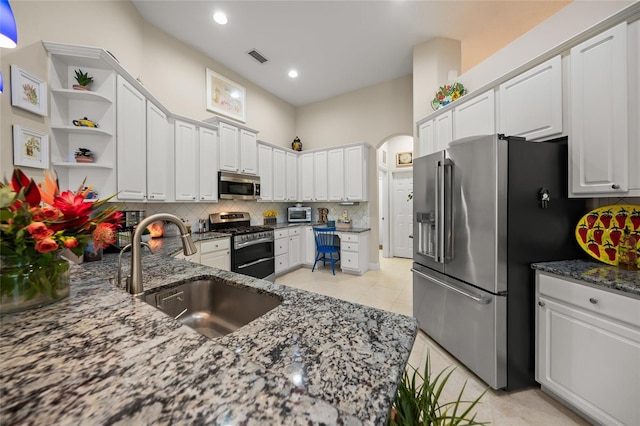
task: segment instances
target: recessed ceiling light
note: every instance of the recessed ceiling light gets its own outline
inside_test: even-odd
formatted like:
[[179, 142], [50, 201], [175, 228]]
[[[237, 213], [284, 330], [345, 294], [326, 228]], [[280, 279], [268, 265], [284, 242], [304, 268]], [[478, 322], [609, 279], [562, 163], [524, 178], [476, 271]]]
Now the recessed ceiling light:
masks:
[[292, 78], [296, 78], [298, 76], [298, 72], [295, 70], [290, 70], [288, 74], [288, 76]]
[[219, 24], [222, 25], [224, 25], [228, 23], [228, 19], [226, 15], [222, 12], [215, 12], [213, 16], [214, 21]]

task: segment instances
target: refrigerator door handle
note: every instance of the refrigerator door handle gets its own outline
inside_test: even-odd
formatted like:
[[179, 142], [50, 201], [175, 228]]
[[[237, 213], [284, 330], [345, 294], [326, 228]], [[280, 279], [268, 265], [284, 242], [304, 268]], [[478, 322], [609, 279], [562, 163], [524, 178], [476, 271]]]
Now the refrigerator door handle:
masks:
[[445, 238], [443, 220], [444, 212], [443, 208], [444, 204], [444, 169], [441, 161], [438, 161], [436, 169], [435, 201], [436, 208], [435, 209], [435, 233], [436, 261], [440, 263], [445, 263], [444, 256], [444, 236]]
[[453, 259], [454, 247], [454, 238], [453, 215], [454, 211], [453, 184], [453, 172], [454, 170], [452, 161], [450, 159], [446, 159], [442, 162], [443, 176], [443, 181], [442, 185], [443, 195], [443, 227], [442, 250], [443, 263], [447, 262]]
[[465, 291], [452, 285], [425, 274], [419, 271], [412, 267], [411, 271], [428, 280], [440, 286], [457, 293], [470, 299], [474, 301], [479, 304], [485, 305], [491, 302], [491, 298], [479, 297]]

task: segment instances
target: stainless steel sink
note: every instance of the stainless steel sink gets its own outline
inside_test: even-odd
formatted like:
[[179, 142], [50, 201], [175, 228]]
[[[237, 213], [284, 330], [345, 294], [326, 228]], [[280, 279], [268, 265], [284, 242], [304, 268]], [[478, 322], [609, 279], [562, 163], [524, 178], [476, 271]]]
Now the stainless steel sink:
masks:
[[219, 337], [230, 333], [263, 315], [281, 304], [281, 300], [276, 296], [257, 292], [250, 288], [246, 289], [235, 287], [216, 280], [198, 280], [185, 283], [169, 288], [145, 293], [142, 297], [144, 301], [178, 320], [202, 334], [210, 338]]

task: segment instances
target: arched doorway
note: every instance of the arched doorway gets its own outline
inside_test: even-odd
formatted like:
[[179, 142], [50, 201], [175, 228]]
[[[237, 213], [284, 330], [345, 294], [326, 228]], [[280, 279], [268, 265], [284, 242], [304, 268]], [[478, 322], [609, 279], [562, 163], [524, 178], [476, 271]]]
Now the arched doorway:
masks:
[[[413, 154], [414, 140], [412, 136], [401, 134], [387, 137], [377, 145], [376, 165], [378, 188], [378, 210], [379, 238], [378, 244], [381, 249], [383, 257], [412, 257], [412, 243], [409, 236], [412, 232], [412, 202], [407, 196], [413, 190], [412, 163], [407, 161], [409, 157], [406, 153]], [[399, 153], [402, 161], [397, 161]]]

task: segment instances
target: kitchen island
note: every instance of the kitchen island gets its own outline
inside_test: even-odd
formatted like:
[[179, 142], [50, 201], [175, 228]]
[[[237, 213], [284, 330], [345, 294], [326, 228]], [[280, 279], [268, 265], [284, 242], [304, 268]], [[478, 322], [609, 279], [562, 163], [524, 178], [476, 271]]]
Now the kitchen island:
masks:
[[198, 278], [215, 278], [233, 286], [248, 287], [253, 291], [271, 293], [282, 299], [282, 304], [256, 320], [228, 335], [212, 341], [107, 281], [116, 275], [117, 255], [105, 255], [104, 260], [72, 267], [70, 298], [30, 312], [4, 316], [0, 333], [0, 423], [151, 424], [165, 423], [250, 424], [384, 424], [418, 330], [413, 318], [355, 304], [265, 281], [168, 257], [176, 248], [176, 239], [153, 240], [157, 254], [144, 256], [142, 260], [145, 290]]

